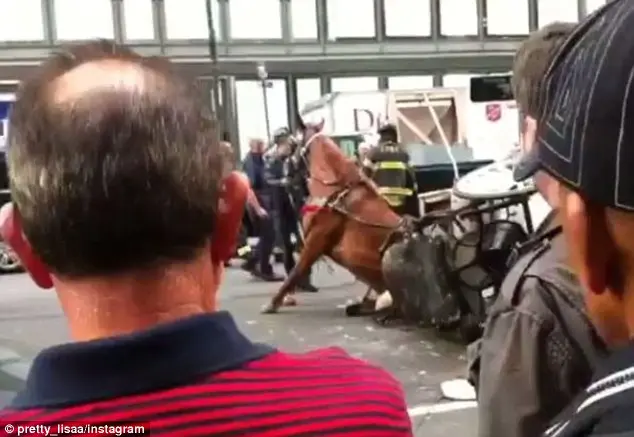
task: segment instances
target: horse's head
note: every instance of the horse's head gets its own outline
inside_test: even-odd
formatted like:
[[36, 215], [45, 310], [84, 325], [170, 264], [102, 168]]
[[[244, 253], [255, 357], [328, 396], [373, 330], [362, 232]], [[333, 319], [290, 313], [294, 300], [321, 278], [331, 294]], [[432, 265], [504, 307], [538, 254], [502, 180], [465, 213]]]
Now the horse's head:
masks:
[[298, 113], [296, 123], [297, 123], [298, 143], [293, 152], [292, 156], [292, 160], [294, 164], [295, 170], [303, 174], [307, 174], [309, 170], [310, 149], [322, 132], [325, 124], [323, 120], [319, 123], [305, 123], [300, 115]]
[[301, 139], [298, 149], [301, 154], [306, 156], [309, 152], [310, 147], [317, 138], [322, 135], [325, 123], [325, 120], [322, 119], [320, 123], [308, 123], [304, 122], [301, 116], [297, 113], [297, 126], [299, 135]]

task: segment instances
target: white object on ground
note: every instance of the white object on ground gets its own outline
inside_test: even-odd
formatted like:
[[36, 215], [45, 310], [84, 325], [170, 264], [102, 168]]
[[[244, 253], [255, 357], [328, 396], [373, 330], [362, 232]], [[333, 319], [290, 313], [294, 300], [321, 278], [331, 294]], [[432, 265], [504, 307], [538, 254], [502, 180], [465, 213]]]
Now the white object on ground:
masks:
[[384, 291], [383, 293], [378, 296], [375, 302], [375, 311], [379, 311], [388, 308], [392, 305], [393, 301], [391, 294], [389, 291]]
[[453, 379], [441, 383], [441, 392], [444, 397], [451, 400], [460, 401], [465, 401], [476, 400], [476, 393], [474, 387], [465, 379]]

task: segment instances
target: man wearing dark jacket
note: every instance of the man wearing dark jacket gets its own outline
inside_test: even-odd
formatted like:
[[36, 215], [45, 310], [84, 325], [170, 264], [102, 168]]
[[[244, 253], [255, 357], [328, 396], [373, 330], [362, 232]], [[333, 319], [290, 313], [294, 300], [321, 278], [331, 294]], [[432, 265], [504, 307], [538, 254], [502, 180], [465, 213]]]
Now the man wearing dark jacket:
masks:
[[569, 250], [570, 263], [577, 274], [583, 289], [589, 317], [600, 335], [612, 350], [609, 357], [599, 362], [589, 385], [544, 434], [549, 437], [634, 436], [634, 308], [634, 165], [634, 41], [631, 37], [634, 24], [634, 3], [630, 0], [613, 0], [580, 23], [558, 52], [546, 75], [545, 103], [546, 111], [540, 123], [536, 150], [526, 158], [525, 167], [534, 171], [544, 171], [560, 183], [559, 197], [560, 217]]
[[250, 150], [243, 162], [243, 169], [249, 179], [253, 192], [256, 197], [258, 205], [254, 206], [251, 204], [247, 205], [247, 211], [252, 222], [256, 222], [259, 240], [254, 252], [244, 265], [244, 269], [249, 271], [256, 277], [266, 281], [282, 281], [282, 277], [274, 273], [271, 263], [271, 258], [275, 242], [275, 232], [274, 223], [269, 211], [272, 206], [272, 194], [265, 178], [264, 142], [258, 139], [254, 139], [250, 141]]
[[[539, 171], [533, 177], [539, 192], [553, 209], [532, 238], [518, 249], [498, 297], [490, 309], [482, 339], [470, 347], [470, 351], [476, 358], [473, 379], [477, 386], [479, 419], [479, 436], [484, 437], [534, 437], [544, 431], [550, 422], [589, 382], [597, 360], [603, 354], [603, 346], [586, 316], [581, 289], [575, 276], [567, 266], [567, 249], [557, 215], [559, 206], [558, 183], [546, 173]], [[522, 140], [525, 154], [529, 155], [536, 146], [534, 139], [536, 120], [542, 117], [544, 110], [541, 99], [545, 74], [551, 60], [574, 28], [573, 24], [553, 23], [532, 34], [521, 46], [516, 55], [513, 72], [513, 89], [520, 111], [524, 114]], [[531, 169], [521, 164], [516, 171], [517, 177], [522, 178], [532, 175]]]

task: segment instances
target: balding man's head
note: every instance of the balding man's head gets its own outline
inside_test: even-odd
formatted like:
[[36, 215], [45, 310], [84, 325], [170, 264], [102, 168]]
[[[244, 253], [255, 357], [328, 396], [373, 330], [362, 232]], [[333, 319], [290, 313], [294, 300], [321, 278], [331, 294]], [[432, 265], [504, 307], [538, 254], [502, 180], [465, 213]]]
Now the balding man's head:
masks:
[[166, 88], [165, 77], [142, 65], [130, 60], [104, 59], [86, 62], [62, 74], [50, 84], [51, 102], [57, 104], [72, 103], [77, 100], [84, 99], [100, 94], [126, 93], [131, 94], [150, 94], [158, 88]]
[[10, 121], [8, 157], [13, 198], [21, 214], [26, 235], [37, 253], [56, 273], [71, 276], [85, 276], [117, 272], [165, 261], [190, 259], [209, 240], [215, 216], [222, 165], [211, 113], [206, 110], [191, 82], [176, 75], [167, 61], [156, 58], [144, 58], [125, 48], [106, 40], [73, 47], [50, 58], [20, 87]]

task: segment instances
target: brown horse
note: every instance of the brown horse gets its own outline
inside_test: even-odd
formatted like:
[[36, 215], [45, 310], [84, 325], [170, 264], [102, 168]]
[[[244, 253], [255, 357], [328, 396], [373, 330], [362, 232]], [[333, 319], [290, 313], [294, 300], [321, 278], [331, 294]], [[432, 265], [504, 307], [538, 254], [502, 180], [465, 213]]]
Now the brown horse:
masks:
[[[332, 139], [322, 133], [323, 123], [315, 125], [299, 124], [304, 139], [293, 158], [301, 159], [308, 173], [309, 200], [303, 212], [304, 243], [296, 265], [270, 303], [262, 311], [266, 313], [275, 313], [284, 303], [286, 297], [293, 292], [300, 279], [306, 275], [310, 267], [322, 256], [327, 256], [348, 270], [357, 278], [377, 292], [381, 292], [387, 289], [382, 269], [382, 257], [384, 249], [390, 245], [392, 239], [401, 229], [405, 221], [391, 209], [386, 200], [379, 194], [375, 185], [352, 160], [345, 155]], [[369, 289], [363, 301], [374, 307], [374, 303], [368, 299]]]

